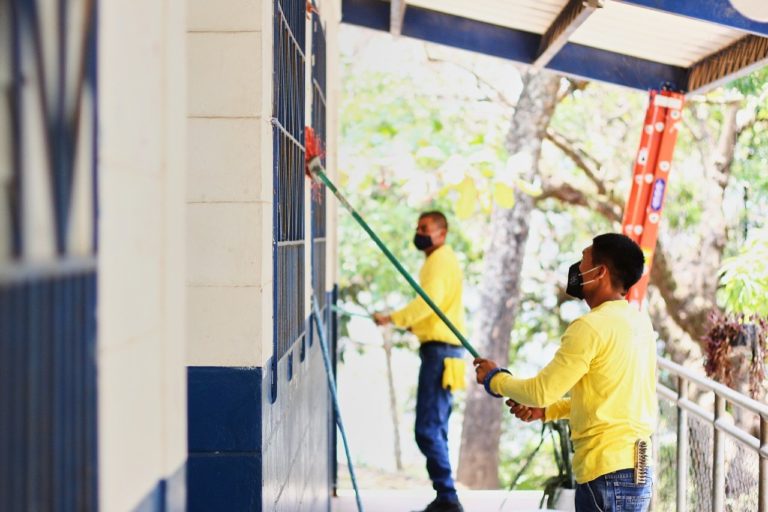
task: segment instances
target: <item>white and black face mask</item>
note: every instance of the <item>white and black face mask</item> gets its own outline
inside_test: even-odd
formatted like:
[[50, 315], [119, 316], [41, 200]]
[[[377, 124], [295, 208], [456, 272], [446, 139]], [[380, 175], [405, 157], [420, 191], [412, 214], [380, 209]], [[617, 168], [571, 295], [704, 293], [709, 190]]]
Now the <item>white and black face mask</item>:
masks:
[[568, 295], [578, 299], [584, 299], [583, 285], [596, 281], [598, 279], [594, 279], [587, 281], [583, 281], [583, 276], [600, 268], [600, 265], [582, 273], [579, 272], [579, 266], [581, 262], [580, 260], [572, 265], [569, 269], [566, 291]]

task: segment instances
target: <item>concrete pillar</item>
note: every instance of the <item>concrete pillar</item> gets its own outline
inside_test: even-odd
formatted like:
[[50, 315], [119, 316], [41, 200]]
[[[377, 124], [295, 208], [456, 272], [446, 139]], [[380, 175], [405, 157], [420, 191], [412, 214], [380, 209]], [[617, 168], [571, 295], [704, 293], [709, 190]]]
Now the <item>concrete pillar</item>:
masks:
[[222, 2], [188, 0], [187, 34], [189, 95], [187, 105], [188, 154], [187, 221], [187, 302], [189, 401], [189, 510], [260, 510], [262, 493], [261, 428], [262, 395], [265, 363], [272, 355], [272, 153], [271, 100], [272, 80], [271, 1], [233, 0]]
[[186, 66], [184, 30], [185, 4], [169, 0], [136, 0], [129, 2], [99, 2], [100, 169], [98, 350], [99, 478], [101, 510], [165, 509], [178, 510], [184, 507], [186, 446], [185, 311], [185, 230], [184, 226]]
[[[187, 44], [189, 96], [187, 110], [188, 135], [187, 242], [189, 446], [189, 510], [243, 509], [262, 510], [327, 510], [329, 502], [328, 447], [329, 410], [327, 386], [318, 342], [310, 346], [306, 337], [295, 342], [278, 361], [274, 361], [273, 188], [273, 0], [234, 0], [212, 3], [205, 0], [188, 0]], [[304, 188], [306, 248], [305, 257], [305, 312], [309, 316], [309, 292], [311, 281], [309, 181]], [[311, 95], [307, 95], [306, 112], [309, 121]], [[311, 75], [307, 67], [305, 87], [309, 90]], [[273, 377], [278, 391], [276, 399], [271, 393]], [[332, 11], [338, 21], [338, 1]], [[335, 149], [327, 155], [334, 160]]]

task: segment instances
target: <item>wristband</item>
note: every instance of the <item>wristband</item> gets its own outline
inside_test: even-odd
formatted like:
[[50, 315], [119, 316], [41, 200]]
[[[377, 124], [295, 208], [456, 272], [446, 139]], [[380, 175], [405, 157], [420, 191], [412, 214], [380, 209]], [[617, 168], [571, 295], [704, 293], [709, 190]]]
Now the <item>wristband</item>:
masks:
[[511, 375], [511, 372], [505, 368], [499, 368], [497, 367], [488, 372], [483, 382], [483, 385], [487, 393], [494, 397], [499, 398], [503, 396], [495, 393], [491, 390], [490, 385], [491, 381], [494, 376], [499, 373], [506, 373]]

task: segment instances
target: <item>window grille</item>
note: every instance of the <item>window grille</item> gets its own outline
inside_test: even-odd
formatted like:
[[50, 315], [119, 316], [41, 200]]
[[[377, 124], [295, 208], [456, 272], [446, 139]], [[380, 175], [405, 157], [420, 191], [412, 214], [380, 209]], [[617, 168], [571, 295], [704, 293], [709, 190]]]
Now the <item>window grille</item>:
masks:
[[273, 50], [274, 72], [273, 137], [274, 161], [274, 206], [273, 210], [274, 228], [274, 343], [272, 395], [276, 399], [278, 362], [305, 333], [305, 288], [304, 281], [305, 265], [304, 174], [305, 154], [304, 143], [305, 109], [305, 2], [301, 0], [274, 0], [274, 46]]
[[96, 285], [97, 281], [96, 196], [97, 128], [98, 124], [96, 2], [14, 0], [0, 3], [0, 36], [11, 44], [0, 45], [0, 87], [11, 96], [0, 105], [0, 182], [0, 414], [0, 510], [68, 510], [91, 511], [97, 509]]

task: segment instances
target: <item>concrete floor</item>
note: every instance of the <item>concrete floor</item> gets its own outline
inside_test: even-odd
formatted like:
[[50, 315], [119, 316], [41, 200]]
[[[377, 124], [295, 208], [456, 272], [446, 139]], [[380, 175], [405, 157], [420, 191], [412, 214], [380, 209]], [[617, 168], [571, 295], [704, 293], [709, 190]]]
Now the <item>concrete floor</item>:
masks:
[[[528, 512], [539, 511], [538, 505], [541, 497], [541, 491], [511, 491], [497, 490], [493, 491], [459, 491], [459, 496], [466, 512]], [[362, 503], [365, 512], [406, 512], [422, 510], [434, 497], [433, 490], [361, 490]], [[332, 500], [332, 512], [357, 512], [355, 497], [353, 490], [339, 490], [339, 496]]]

